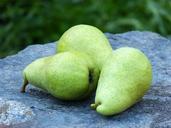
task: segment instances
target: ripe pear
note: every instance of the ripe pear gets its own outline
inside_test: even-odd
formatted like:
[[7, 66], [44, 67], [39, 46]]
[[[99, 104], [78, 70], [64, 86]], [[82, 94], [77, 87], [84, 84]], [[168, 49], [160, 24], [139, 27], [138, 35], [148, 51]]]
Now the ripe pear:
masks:
[[25, 92], [26, 87], [28, 83], [45, 90], [54, 96], [60, 99], [65, 100], [77, 100], [82, 99], [88, 96], [96, 88], [98, 79], [99, 69], [93, 66], [95, 65], [93, 61], [85, 54], [77, 52], [63, 52], [65, 53], [60, 53], [52, 56], [41, 58], [36, 60], [27, 66], [23, 71], [24, 83], [21, 89], [21, 92]]
[[58, 44], [57, 51], [58, 53], [66, 51], [77, 51], [85, 53], [91, 57], [95, 62], [98, 68], [101, 69], [103, 64], [108, 56], [111, 54], [112, 54], [112, 48], [108, 40], [104, 34], [97, 28], [89, 25], [77, 25], [72, 27], [63, 34], [57, 43]]
[[98, 86], [96, 92], [95, 100], [95, 104], [91, 104], [91, 107], [95, 109], [99, 113], [106, 116], [111, 115], [117, 114], [125, 110], [134, 104], [142, 98], [149, 88], [152, 80], [152, 72], [151, 65], [147, 57], [140, 51], [134, 48], [125, 47], [117, 49], [113, 52], [112, 56], [109, 57], [104, 65], [104, 66], [101, 71], [100, 77], [98, 82]]

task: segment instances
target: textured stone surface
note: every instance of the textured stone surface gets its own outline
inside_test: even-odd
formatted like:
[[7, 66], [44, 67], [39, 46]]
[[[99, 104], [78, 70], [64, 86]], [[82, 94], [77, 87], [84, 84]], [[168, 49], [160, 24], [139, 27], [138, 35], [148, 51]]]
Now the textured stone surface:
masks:
[[[19, 92], [22, 82], [22, 71], [26, 65], [30, 63], [34, 60], [41, 57], [51, 55], [55, 53], [55, 44], [51, 43], [43, 45], [33, 45], [28, 47], [16, 55], [10, 56], [0, 60], [0, 102], [10, 101], [21, 103], [20, 107], [24, 106], [25, 111], [29, 111], [33, 113], [28, 116], [25, 115], [24, 112], [19, 114], [15, 113], [16, 117], [23, 114], [24, 115], [22, 120], [20, 119], [8, 120], [15, 124], [16, 124], [15, 128], [47, 128], [55, 128], [82, 127], [97, 128], [101, 127], [106, 128], [150, 128], [167, 128], [171, 127], [171, 42], [165, 38], [157, 34], [149, 32], [141, 32], [135, 31], [126, 33], [113, 35], [108, 33], [106, 34], [110, 41], [114, 50], [115, 49], [124, 46], [129, 46], [137, 48], [143, 51], [150, 59], [152, 63], [153, 69], [153, 75], [154, 75], [152, 88], [150, 90], [144, 97], [141, 101], [126, 111], [118, 115], [110, 117], [104, 117], [98, 114], [93, 110], [91, 110], [89, 106], [94, 100], [94, 96], [91, 96], [91, 98], [84, 101], [78, 102], [66, 102], [56, 99], [50, 95], [45, 92], [30, 85], [27, 89], [27, 93], [23, 94]], [[2, 108], [0, 103], [0, 126], [2, 123], [2, 110], [5, 111], [6, 109]], [[20, 120], [20, 124], [16, 123]]]
[[27, 127], [32, 119], [34, 118], [34, 114], [32, 110], [28, 107], [21, 103], [16, 101], [9, 101], [4, 99], [6, 98], [0, 98], [0, 128], [9, 126], [10, 127], [17, 127], [21, 125]]

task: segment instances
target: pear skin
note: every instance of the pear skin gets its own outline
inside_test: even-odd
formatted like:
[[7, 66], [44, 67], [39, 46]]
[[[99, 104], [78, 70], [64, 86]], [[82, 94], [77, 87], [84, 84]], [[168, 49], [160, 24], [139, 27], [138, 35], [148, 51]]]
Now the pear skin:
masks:
[[113, 55], [108, 58], [101, 71], [100, 77], [98, 82], [98, 86], [96, 91], [95, 102], [94, 104], [91, 104], [91, 107], [95, 109], [99, 113], [106, 116], [113, 115], [117, 114], [122, 112], [140, 100], [148, 90], [150, 87], [152, 79], [152, 70], [150, 62], [146, 56], [140, 51], [134, 48], [127, 47], [123, 47], [118, 49], [113, 52]]
[[36, 86], [36, 87], [40, 88], [44, 90], [46, 90], [46, 81], [45, 70], [44, 70], [47, 64], [46, 64], [51, 57], [50, 55], [49, 57], [45, 57], [38, 59], [34, 61], [26, 67], [23, 71], [23, 78], [24, 80], [23, 85], [21, 89], [21, 92], [25, 92], [26, 88], [26, 87], [28, 84], [29, 83]]
[[21, 92], [25, 92], [26, 87], [28, 83], [45, 90], [54, 96], [60, 99], [65, 100], [77, 100], [82, 99], [90, 95], [92, 91], [94, 91], [96, 88], [99, 75], [99, 69], [93, 66], [95, 65], [93, 61], [86, 55], [82, 53], [74, 52], [63, 52], [65, 53], [60, 53], [53, 56], [41, 58], [36, 60], [26, 67], [23, 72], [24, 82], [22, 87]]
[[63, 34], [57, 43], [58, 44], [57, 51], [58, 53], [66, 51], [75, 51], [82, 52], [88, 55], [93, 59], [100, 70], [101, 70], [102, 66], [106, 59], [112, 52], [112, 48], [108, 40], [104, 34], [97, 28], [89, 25], [85, 25], [81, 24], [83, 25], [77, 25], [72, 27]]

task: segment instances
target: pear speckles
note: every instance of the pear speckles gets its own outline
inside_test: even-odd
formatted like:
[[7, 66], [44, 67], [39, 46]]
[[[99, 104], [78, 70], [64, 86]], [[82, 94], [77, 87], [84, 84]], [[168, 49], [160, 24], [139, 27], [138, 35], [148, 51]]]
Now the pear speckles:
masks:
[[99, 113], [106, 116], [111, 115], [117, 114], [124, 111], [125, 110], [134, 104], [142, 98], [149, 88], [152, 80], [152, 72], [151, 65], [149, 61], [145, 55], [140, 51], [134, 48], [124, 47], [125, 48], [120, 48], [114, 51], [112, 56], [107, 60], [102, 69], [99, 80], [95, 98], [95, 103], [90, 106], [95, 109]]
[[[21, 92], [25, 92], [26, 86], [29, 83], [35, 86], [43, 89], [47, 91], [54, 96], [60, 99], [65, 100], [78, 100], [84, 98], [90, 94], [96, 88], [98, 77], [98, 69], [94, 67], [93, 61], [92, 60], [81, 53], [75, 52], [63, 52], [65, 53], [60, 53], [53, 56], [38, 59], [33, 62], [24, 69], [23, 78], [24, 76], [24, 81], [23, 85], [21, 89]], [[95, 73], [90, 73], [88, 69], [94, 69]]]
[[58, 41], [57, 54], [52, 56], [41, 58], [36, 60], [26, 67], [23, 72], [24, 82], [20, 92], [25, 92], [26, 87], [28, 83], [40, 88], [48, 92], [54, 96], [62, 100], [80, 100], [85, 98], [89, 96], [97, 87], [95, 99], [95, 103], [91, 104], [91, 107], [101, 114], [106, 116], [113, 115], [120, 113], [127, 109], [133, 105], [141, 99], [150, 87], [152, 79], [152, 72], [151, 65], [147, 57], [140, 51], [138, 49], [127, 47], [120, 48], [113, 51], [108, 40], [104, 34], [100, 30], [95, 27], [88, 25], [76, 25], [65, 32]]
[[72, 51], [78, 51], [86, 54], [90, 56], [95, 62], [96, 66], [100, 69], [101, 69], [103, 64], [108, 56], [112, 53], [112, 48], [108, 40], [104, 34], [97, 28], [93, 26], [87, 25], [81, 24], [83, 25], [77, 25], [72, 27], [65, 32], [61, 37], [58, 42], [57, 52]]

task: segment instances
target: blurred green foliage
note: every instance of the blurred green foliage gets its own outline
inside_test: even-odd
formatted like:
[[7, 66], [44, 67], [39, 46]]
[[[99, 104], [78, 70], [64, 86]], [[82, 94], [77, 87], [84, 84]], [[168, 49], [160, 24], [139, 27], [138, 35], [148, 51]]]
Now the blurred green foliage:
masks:
[[23, 0], [1, 0], [0, 3], [0, 57], [3, 57], [7, 55], [13, 54], [22, 49], [28, 45], [35, 43], [45, 43], [53, 41], [58, 40], [62, 33], [69, 28], [74, 25], [79, 24], [88, 24], [93, 25], [101, 29], [102, 31], [107, 32], [118, 33], [133, 30], [145, 30], [154, 31], [162, 34], [163, 35], [171, 35], [171, 1], [169, 0], [110, 0], [31, 0], [27, 1]]

